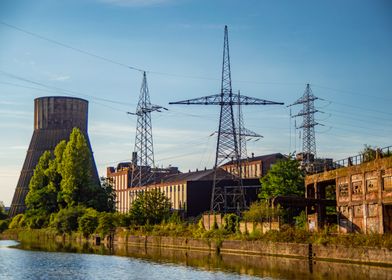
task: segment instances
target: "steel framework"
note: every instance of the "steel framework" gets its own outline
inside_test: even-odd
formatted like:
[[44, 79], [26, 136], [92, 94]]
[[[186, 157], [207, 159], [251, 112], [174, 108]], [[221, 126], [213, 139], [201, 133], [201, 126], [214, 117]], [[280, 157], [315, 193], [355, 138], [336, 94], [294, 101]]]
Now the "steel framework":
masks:
[[135, 113], [128, 112], [128, 114], [137, 115], [137, 123], [135, 141], [134, 152], [132, 158], [133, 167], [132, 171], [131, 186], [133, 187], [146, 185], [154, 180], [154, 174], [153, 170], [155, 166], [154, 161], [153, 138], [152, 132], [151, 113], [155, 111], [160, 112], [162, 109], [167, 110], [166, 108], [156, 105], [151, 104], [149, 92], [147, 83], [146, 72], [143, 72], [143, 79], [137, 107]]
[[316, 146], [315, 131], [314, 127], [320, 124], [315, 121], [314, 114], [319, 111], [315, 109], [314, 102], [315, 100], [320, 99], [313, 94], [309, 84], [307, 84], [305, 91], [302, 97], [289, 106], [292, 106], [302, 104], [303, 106], [302, 110], [297, 114], [292, 116], [293, 118], [303, 116], [303, 123], [296, 129], [303, 129], [303, 137], [302, 135], [303, 143], [302, 147], [303, 157], [303, 162], [305, 167], [310, 165], [316, 157]]
[[[218, 94], [176, 102], [171, 102], [168, 104], [199, 105], [220, 105], [220, 114], [217, 138], [216, 154], [214, 168], [214, 175], [211, 202], [211, 212], [233, 212], [242, 210], [246, 208], [246, 204], [243, 186], [240, 171], [240, 155], [239, 142], [242, 134], [236, 127], [233, 109], [233, 105], [283, 105], [283, 103], [270, 101], [256, 98], [249, 97], [238, 94], [233, 94], [232, 89], [228, 36], [228, 29], [225, 25], [224, 34], [224, 42], [221, 87], [221, 92]], [[223, 186], [223, 182], [217, 176], [217, 171], [220, 165], [229, 159], [236, 163], [236, 170], [233, 175], [233, 186]]]

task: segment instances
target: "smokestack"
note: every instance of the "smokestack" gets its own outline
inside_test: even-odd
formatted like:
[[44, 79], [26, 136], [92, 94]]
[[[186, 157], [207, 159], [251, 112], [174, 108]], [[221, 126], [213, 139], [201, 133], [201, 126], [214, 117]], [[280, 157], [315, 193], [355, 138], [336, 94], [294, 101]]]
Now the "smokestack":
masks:
[[93, 180], [99, 183], [99, 179], [87, 131], [88, 117], [88, 101], [83, 99], [77, 98], [55, 96], [43, 97], [34, 99], [34, 130], [27, 153], [19, 179], [15, 191], [9, 213], [9, 218], [26, 211], [25, 199], [29, 189], [29, 183], [36, 165], [43, 152], [48, 150], [52, 152], [58, 143], [62, 140], [68, 140], [73, 128], [75, 127], [79, 128], [86, 138], [91, 155], [92, 169]]

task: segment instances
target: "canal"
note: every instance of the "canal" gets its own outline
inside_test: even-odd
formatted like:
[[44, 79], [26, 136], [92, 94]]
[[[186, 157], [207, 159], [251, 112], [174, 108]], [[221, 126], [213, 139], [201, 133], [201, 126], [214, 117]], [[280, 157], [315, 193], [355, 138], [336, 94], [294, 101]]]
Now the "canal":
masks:
[[392, 279], [392, 267], [386, 267], [359, 265], [345, 263], [325, 262], [309, 262], [308, 260], [266, 256], [254, 256], [218, 254], [201, 251], [193, 251], [125, 246], [109, 249], [104, 246], [91, 246], [87, 244], [68, 244], [51, 242], [22, 244], [12, 241], [0, 240], [0, 279], [155, 279], [159, 280], [180, 279], [261, 279], [353, 279], [357, 280], [366, 279]]

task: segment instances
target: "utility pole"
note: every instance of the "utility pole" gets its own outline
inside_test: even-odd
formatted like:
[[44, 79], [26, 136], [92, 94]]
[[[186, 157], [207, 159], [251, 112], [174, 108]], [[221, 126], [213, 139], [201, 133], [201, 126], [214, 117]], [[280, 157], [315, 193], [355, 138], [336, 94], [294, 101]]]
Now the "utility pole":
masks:
[[146, 72], [143, 72], [143, 79], [137, 107], [135, 113], [128, 112], [128, 114], [135, 115], [137, 116], [137, 123], [135, 141], [134, 151], [132, 154], [132, 166], [133, 164], [131, 183], [131, 187], [144, 186], [154, 181], [154, 167], [155, 169], [154, 159], [153, 140], [151, 118], [151, 112], [160, 112], [167, 109], [161, 106], [151, 104], [149, 92], [147, 83]]
[[[224, 42], [221, 87], [221, 94], [212, 95], [198, 98], [175, 102], [171, 102], [168, 104], [197, 105], [216, 105], [220, 106], [220, 113], [214, 169], [214, 175], [211, 202], [211, 212], [232, 212], [244, 210], [246, 207], [246, 203], [241, 176], [240, 167], [239, 132], [236, 128], [235, 120], [233, 110], [233, 105], [283, 105], [283, 103], [276, 102], [234, 94], [232, 90], [228, 34], [227, 26], [225, 26], [224, 33]], [[233, 186], [224, 186], [220, 178], [217, 173], [220, 165], [228, 160], [233, 160], [236, 166], [236, 176], [233, 176]]]
[[305, 169], [309, 170], [316, 157], [316, 146], [315, 131], [314, 127], [321, 124], [316, 122], [314, 114], [321, 111], [316, 110], [314, 105], [314, 101], [318, 99], [312, 92], [309, 84], [307, 84], [303, 96], [296, 101], [287, 107], [302, 104], [303, 106], [302, 110], [297, 114], [292, 116], [293, 118], [302, 116], [303, 120], [302, 124], [295, 129], [302, 129], [302, 144], [303, 164]]

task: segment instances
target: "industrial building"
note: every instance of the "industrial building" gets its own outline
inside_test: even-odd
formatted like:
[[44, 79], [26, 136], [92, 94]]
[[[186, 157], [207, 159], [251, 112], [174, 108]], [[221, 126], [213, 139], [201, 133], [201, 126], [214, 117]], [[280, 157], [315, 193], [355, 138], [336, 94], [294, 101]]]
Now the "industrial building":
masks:
[[88, 123], [88, 101], [83, 99], [57, 96], [50, 96], [48, 97], [42, 97], [34, 99], [34, 130], [27, 153], [19, 179], [15, 190], [9, 214], [10, 218], [26, 211], [25, 199], [29, 189], [29, 184], [35, 167], [44, 151], [49, 151], [53, 152], [57, 144], [63, 140], [68, 140], [73, 128], [78, 127], [85, 136], [91, 154], [92, 172], [93, 180], [99, 183], [99, 179], [87, 131]]
[[[211, 207], [211, 197], [215, 170], [211, 169], [201, 171], [196, 171], [165, 176], [160, 182], [142, 187], [138, 187], [130, 189], [130, 203], [136, 199], [138, 193], [146, 191], [150, 189], [158, 189], [168, 197], [173, 210], [181, 212], [190, 217], [199, 215], [206, 211], [209, 211]], [[248, 204], [257, 198], [257, 192], [260, 187], [259, 179], [244, 179], [243, 181], [245, 196]], [[225, 190], [231, 186], [233, 186], [233, 175], [220, 168], [216, 172], [217, 179], [219, 179], [219, 183]]]
[[[260, 178], [266, 175], [271, 166], [279, 160], [285, 159], [286, 157], [280, 153], [276, 153], [265, 155], [255, 157], [253, 153], [250, 158], [240, 159], [241, 171], [241, 177], [245, 179], [250, 178]], [[220, 167], [229, 173], [234, 174], [237, 167], [236, 163], [232, 161], [224, 164]]]
[[[115, 167], [107, 167], [107, 172], [106, 176], [110, 179], [113, 185], [116, 195], [116, 209], [118, 212], [125, 213], [129, 211], [130, 203], [130, 190], [132, 187], [132, 177], [135, 171], [135, 164], [132, 162], [121, 162]], [[144, 168], [143, 171], [153, 173], [154, 181], [160, 181], [164, 177], [173, 174], [178, 174], [179, 172], [177, 167], [170, 166], [166, 168]]]
[[[155, 176], [154, 182], [144, 186], [131, 186], [131, 180], [135, 165], [131, 162], [123, 162], [114, 167], [107, 167], [107, 177], [112, 179], [113, 185], [116, 192], [116, 208], [118, 212], [124, 213], [128, 212], [132, 203], [139, 193], [154, 188], [160, 189], [169, 199], [172, 205], [173, 210], [180, 211], [189, 216], [194, 216], [206, 211], [210, 210], [211, 202], [212, 188], [214, 177], [214, 169], [190, 171], [185, 173], [180, 173], [177, 167], [159, 168], [152, 169]], [[273, 164], [277, 161], [286, 157], [279, 153], [259, 156], [254, 156], [241, 160], [242, 171], [242, 178], [247, 205], [256, 200], [260, 185], [259, 179], [266, 174]], [[217, 179], [222, 186], [227, 190], [235, 183], [233, 179], [235, 164], [231, 161], [220, 167], [217, 172]]]
[[[365, 155], [360, 155], [343, 160], [334, 162], [332, 170], [307, 176], [305, 180], [306, 194], [306, 198], [318, 200], [322, 200], [326, 199], [327, 194], [333, 190], [336, 200], [336, 205], [337, 214], [336, 221], [338, 225], [339, 233], [355, 232], [384, 234], [382, 233], [392, 232], [392, 146], [376, 151], [375, 158], [367, 159]], [[323, 227], [327, 220], [326, 209], [326, 205], [322, 203], [317, 203], [316, 205], [307, 208], [308, 226], [309, 230], [317, 230]]]

